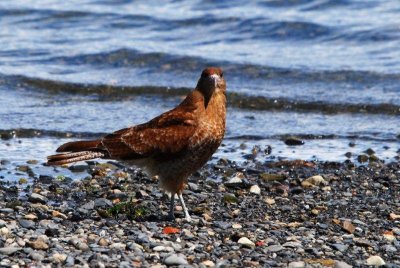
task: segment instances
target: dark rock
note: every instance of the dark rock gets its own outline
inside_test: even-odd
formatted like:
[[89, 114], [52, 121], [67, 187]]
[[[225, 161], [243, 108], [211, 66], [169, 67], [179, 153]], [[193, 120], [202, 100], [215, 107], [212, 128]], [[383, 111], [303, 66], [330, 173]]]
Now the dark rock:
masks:
[[375, 154], [375, 151], [373, 149], [369, 148], [365, 151], [366, 154], [371, 156], [371, 155]]
[[45, 234], [50, 237], [54, 237], [59, 236], [60, 233], [58, 229], [50, 228], [49, 228], [45, 230]]
[[89, 210], [93, 210], [95, 206], [95, 202], [93, 201], [89, 201], [89, 202], [81, 206], [82, 209]]
[[364, 163], [368, 161], [369, 159], [370, 158], [366, 155], [362, 154], [363, 155], [359, 155], [357, 158], [358, 162], [360, 163]]
[[347, 158], [351, 158], [352, 157], [352, 153], [350, 152], [346, 152], [345, 155]]
[[83, 220], [83, 218], [81, 214], [77, 212], [74, 212], [69, 219], [74, 222], [77, 222]]
[[84, 172], [89, 170], [89, 166], [87, 165], [70, 165], [72, 166], [68, 167], [69, 170], [73, 172]]
[[270, 155], [272, 152], [272, 147], [269, 145], [268, 144], [264, 150], [264, 152], [266, 155]]
[[220, 228], [224, 230], [231, 228], [232, 224], [231, 222], [215, 221], [214, 223], [214, 227], [215, 226], [218, 228]]
[[38, 182], [44, 184], [51, 184], [54, 180], [55, 179], [51, 176], [44, 175], [40, 175], [38, 179]]
[[108, 208], [113, 206], [112, 201], [109, 200], [104, 198], [99, 198], [94, 201], [94, 208]]
[[33, 203], [39, 203], [46, 204], [48, 200], [47, 198], [41, 195], [36, 193], [32, 193], [30, 197], [29, 196], [29, 201]]
[[290, 193], [295, 195], [300, 194], [304, 192], [304, 189], [301, 187], [294, 187], [290, 189]]
[[284, 141], [286, 145], [293, 146], [295, 146], [304, 145], [304, 141], [303, 141], [300, 139], [295, 137], [291, 137], [289, 138], [288, 138]]

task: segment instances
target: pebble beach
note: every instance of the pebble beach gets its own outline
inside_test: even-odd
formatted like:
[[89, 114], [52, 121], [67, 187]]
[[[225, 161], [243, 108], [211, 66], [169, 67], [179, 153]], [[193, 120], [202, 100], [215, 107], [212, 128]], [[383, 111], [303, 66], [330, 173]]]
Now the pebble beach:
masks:
[[[35, 174], [34, 167], [43, 164], [33, 160], [17, 167], [22, 179], [13, 183], [0, 180], [0, 267], [260, 267], [360, 267], [371, 266], [400, 267], [400, 166], [398, 162], [385, 163], [375, 159], [363, 164], [350, 162], [323, 162], [296, 160], [262, 162], [249, 158], [246, 162], [238, 164], [225, 158], [216, 159], [191, 177], [184, 193], [185, 200], [193, 219], [190, 223], [185, 220], [180, 206], [176, 206], [176, 222], [167, 221], [168, 198], [158, 187], [157, 178], [150, 178], [139, 169], [123, 166], [115, 162], [84, 162], [68, 167], [56, 167], [57, 174], [72, 172], [88, 172], [84, 180], [74, 180], [63, 175], [51, 176]], [[4, 171], [8, 163], [2, 159], [0, 168]], [[252, 150], [254, 154], [264, 154], [257, 151]]]

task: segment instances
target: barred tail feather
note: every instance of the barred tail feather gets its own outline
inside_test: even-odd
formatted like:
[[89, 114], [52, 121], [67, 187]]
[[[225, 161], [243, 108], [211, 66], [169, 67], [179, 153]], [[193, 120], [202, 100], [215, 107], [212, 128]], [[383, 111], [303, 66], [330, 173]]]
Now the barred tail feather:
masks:
[[91, 140], [87, 141], [79, 141], [69, 142], [62, 145], [55, 151], [59, 152], [72, 152], [89, 151], [95, 149], [96, 149], [100, 142], [99, 140]]
[[77, 152], [67, 153], [52, 155], [47, 157], [48, 160], [47, 165], [62, 165], [81, 161], [93, 159], [97, 158], [101, 158], [105, 156], [105, 153], [100, 151], [80, 151], [82, 152]]

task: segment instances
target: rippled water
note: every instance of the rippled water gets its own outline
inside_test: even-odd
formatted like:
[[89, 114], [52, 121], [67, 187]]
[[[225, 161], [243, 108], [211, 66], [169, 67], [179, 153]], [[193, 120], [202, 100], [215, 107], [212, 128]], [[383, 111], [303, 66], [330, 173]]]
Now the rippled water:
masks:
[[[371, 146], [381, 158], [391, 159], [398, 153], [400, 128], [400, 3], [396, 0], [380, 1], [336, 0], [240, 1], [130, 1], [124, 0], [52, 1], [2, 0], [0, 4], [0, 121], [0, 128], [8, 133], [15, 129], [31, 129], [17, 132], [23, 139], [23, 143], [0, 141], [0, 157], [20, 161], [30, 158], [42, 159], [54, 150], [62, 137], [92, 137], [130, 125], [143, 122], [176, 105], [189, 90], [194, 87], [202, 69], [210, 65], [223, 66], [228, 84], [229, 113], [226, 145], [235, 148], [244, 143], [249, 144], [248, 151], [227, 152], [220, 150], [219, 155], [237, 159], [249, 151], [253, 145], [272, 146], [274, 156], [278, 157], [330, 160], [344, 160], [344, 152], [351, 151], [357, 154]], [[285, 145], [281, 140], [294, 134], [305, 140], [305, 146], [293, 148]], [[348, 142], [355, 142], [358, 146], [350, 148]]]

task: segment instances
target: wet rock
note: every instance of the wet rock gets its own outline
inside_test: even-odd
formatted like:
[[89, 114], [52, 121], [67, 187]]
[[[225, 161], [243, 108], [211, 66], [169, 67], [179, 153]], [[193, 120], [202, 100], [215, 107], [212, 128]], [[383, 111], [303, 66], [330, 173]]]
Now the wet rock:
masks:
[[42, 175], [40, 175], [38, 181], [40, 183], [45, 184], [49, 184], [53, 183], [54, 179], [52, 176]]
[[352, 157], [352, 153], [350, 152], [346, 152], [345, 155], [347, 158], [351, 158]]
[[87, 165], [70, 165], [72, 166], [68, 167], [69, 170], [73, 172], [84, 172], [89, 170], [89, 166]]
[[375, 154], [375, 151], [373, 149], [369, 148], [365, 151], [366, 154], [370, 156]]
[[357, 159], [359, 163], [363, 163], [368, 162], [369, 158], [368, 155], [367, 155], [362, 154], [361, 156], [360, 154], [357, 158]]
[[297, 146], [304, 145], [304, 141], [301, 140], [301, 139], [294, 137], [290, 137], [286, 139], [284, 140], [286, 141], [284, 141], [286, 145], [293, 146]]

